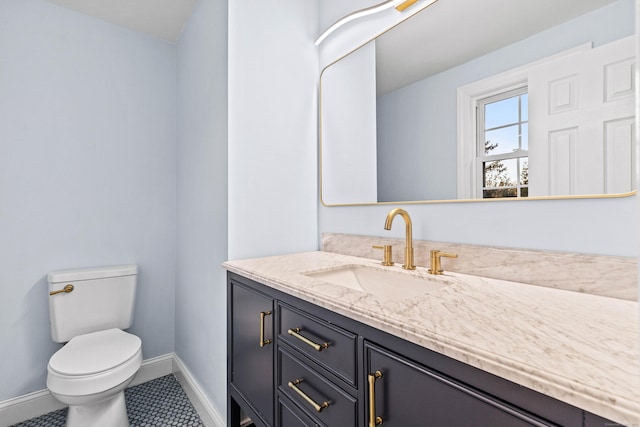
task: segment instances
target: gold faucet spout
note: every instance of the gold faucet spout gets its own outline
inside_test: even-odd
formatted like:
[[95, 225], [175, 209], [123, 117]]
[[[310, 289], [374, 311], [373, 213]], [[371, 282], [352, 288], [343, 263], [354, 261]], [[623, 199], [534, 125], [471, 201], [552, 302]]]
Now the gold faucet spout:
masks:
[[408, 270], [415, 270], [413, 251], [412, 240], [412, 224], [411, 219], [407, 211], [403, 209], [399, 208], [393, 208], [388, 214], [386, 218], [385, 223], [384, 230], [391, 230], [392, 222], [396, 215], [400, 215], [403, 219], [405, 223], [406, 233], [405, 258], [405, 262], [402, 267]]

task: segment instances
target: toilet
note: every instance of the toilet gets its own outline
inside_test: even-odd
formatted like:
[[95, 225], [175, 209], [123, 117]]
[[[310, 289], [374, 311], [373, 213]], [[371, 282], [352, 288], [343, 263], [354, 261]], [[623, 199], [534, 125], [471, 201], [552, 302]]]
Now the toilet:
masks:
[[66, 344], [51, 357], [48, 364], [47, 387], [55, 398], [69, 407], [66, 423], [67, 427], [125, 427], [129, 425], [123, 390], [130, 384], [142, 363], [141, 338], [124, 331], [132, 325], [137, 277], [137, 265], [121, 265], [99, 268], [56, 271], [48, 274], [49, 290], [49, 310], [52, 341]]

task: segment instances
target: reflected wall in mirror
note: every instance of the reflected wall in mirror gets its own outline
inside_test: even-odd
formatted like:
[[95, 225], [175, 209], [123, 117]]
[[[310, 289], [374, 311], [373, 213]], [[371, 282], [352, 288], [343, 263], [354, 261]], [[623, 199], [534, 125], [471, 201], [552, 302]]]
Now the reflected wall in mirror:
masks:
[[509, 0], [439, 1], [322, 70], [320, 89], [321, 197], [325, 205], [515, 197], [562, 196], [617, 194], [633, 191], [635, 73], [634, 0], [543, 0], [516, 2]]

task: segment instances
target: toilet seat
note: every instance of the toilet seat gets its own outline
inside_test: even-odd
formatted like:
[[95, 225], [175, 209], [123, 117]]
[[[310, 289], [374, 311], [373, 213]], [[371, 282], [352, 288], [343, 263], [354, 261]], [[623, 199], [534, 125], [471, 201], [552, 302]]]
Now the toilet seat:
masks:
[[119, 385], [134, 375], [140, 367], [142, 359], [140, 338], [119, 329], [110, 329], [77, 336], [73, 338], [63, 347], [51, 357], [48, 366], [47, 386], [53, 393], [70, 396], [78, 396], [99, 393], [110, 389]]

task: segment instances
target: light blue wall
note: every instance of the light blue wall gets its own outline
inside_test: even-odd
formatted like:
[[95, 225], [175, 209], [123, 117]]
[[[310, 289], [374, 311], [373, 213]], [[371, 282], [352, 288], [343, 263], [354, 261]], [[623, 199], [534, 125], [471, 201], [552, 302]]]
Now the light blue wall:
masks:
[[[142, 337], [145, 359], [176, 351], [221, 415], [225, 415], [226, 317], [225, 273], [220, 266], [231, 251], [236, 258], [317, 249], [316, 111], [317, 57], [313, 39], [317, 34], [318, 2], [248, 1], [237, 3], [228, 17], [226, 0], [200, 0], [177, 47], [38, 0], [1, 0], [0, 7], [0, 179], [0, 260], [0, 282], [4, 296], [0, 311], [0, 328], [4, 362], [0, 370], [0, 401], [45, 388], [47, 358], [60, 346], [50, 342], [45, 275], [54, 269], [134, 262], [140, 265], [138, 302], [132, 331]], [[232, 28], [232, 59], [227, 58], [227, 29]], [[227, 85], [228, 65], [235, 74], [235, 81]], [[234, 217], [234, 225], [228, 225], [227, 212]], [[285, 12], [273, 15], [275, 7]]]
[[229, 258], [234, 259], [304, 251], [317, 249], [317, 107], [318, 62], [316, 46], [312, 43], [318, 33], [318, 0], [244, 0], [229, 2]]
[[0, 367], [0, 401], [45, 388], [47, 360], [59, 346], [52, 342], [49, 329], [46, 274], [51, 270], [128, 263], [139, 264], [139, 282], [133, 332], [142, 338], [145, 359], [170, 352], [174, 349], [175, 156], [176, 90], [175, 46], [64, 9], [41, 0], [1, 0], [0, 5], [0, 294], [0, 336], [2, 360]]
[[[478, 80], [527, 64], [588, 42], [593, 42], [594, 47], [634, 34], [634, 0], [619, 0], [619, 1], [444, 72], [379, 97], [378, 102], [378, 141], [379, 147], [378, 166], [379, 201], [455, 199], [457, 194], [455, 169], [457, 152], [457, 115], [456, 92], [457, 88]], [[401, 169], [413, 171], [407, 174], [400, 174], [393, 172]]]
[[[457, 93], [448, 85], [430, 85], [430, 78], [377, 98], [377, 144], [378, 174], [377, 179], [378, 201], [383, 202], [403, 200], [434, 200], [455, 199], [457, 194], [456, 157], [455, 99]], [[444, 105], [437, 105], [436, 98], [442, 100]], [[452, 101], [454, 106], [453, 110], [449, 108]]]
[[261, 0], [228, 3], [224, 0], [200, 0], [178, 45], [178, 157], [176, 315], [176, 351], [222, 417], [226, 411], [226, 279], [220, 264], [227, 259], [317, 249], [317, 223], [315, 93], [317, 62], [311, 38], [315, 32], [317, 4], [313, 2]]
[[[552, 250], [625, 256], [637, 256], [638, 244], [638, 196], [618, 199], [597, 199], [526, 201], [510, 201], [403, 205], [398, 204], [354, 207], [322, 207], [320, 218], [320, 230], [324, 232], [347, 233], [374, 236], [380, 236], [382, 243], [387, 237], [404, 238], [404, 226], [398, 219], [390, 232], [383, 229], [386, 214], [395, 206], [405, 207], [413, 219], [413, 234], [415, 239], [506, 247]], [[428, 263], [427, 259], [417, 259], [418, 265], [424, 266]]]
[[[419, 239], [487, 245], [631, 256], [636, 256], [638, 252], [638, 196], [620, 199], [597, 199], [542, 201], [500, 201], [496, 202], [405, 205], [414, 220], [414, 237]], [[395, 205], [352, 207], [319, 207], [319, 231], [381, 236], [381, 241], [387, 236], [403, 238], [405, 232], [399, 223], [389, 232], [383, 230], [385, 214]], [[368, 28], [369, 36], [360, 31], [345, 30], [321, 46], [322, 67], [339, 56], [341, 52], [346, 52], [388, 27], [380, 26]], [[617, 26], [621, 36], [628, 33], [634, 13], [627, 12], [626, 18]], [[628, 11], [633, 10], [634, 0], [620, 0], [609, 7]], [[575, 40], [569, 34], [566, 49], [582, 42], [580, 33]], [[602, 25], [597, 17], [590, 17], [586, 25], [594, 27]], [[522, 60], [521, 55], [528, 56], [530, 52], [515, 53], [511, 59], [517, 63]], [[420, 265], [425, 265], [428, 260], [417, 260]], [[544, 52], [539, 52], [535, 55], [544, 56]]]
[[226, 410], [226, 302], [225, 273], [220, 266], [227, 258], [227, 5], [227, 0], [199, 0], [178, 44], [178, 128], [177, 151], [177, 236], [176, 307], [176, 352], [222, 416]]

